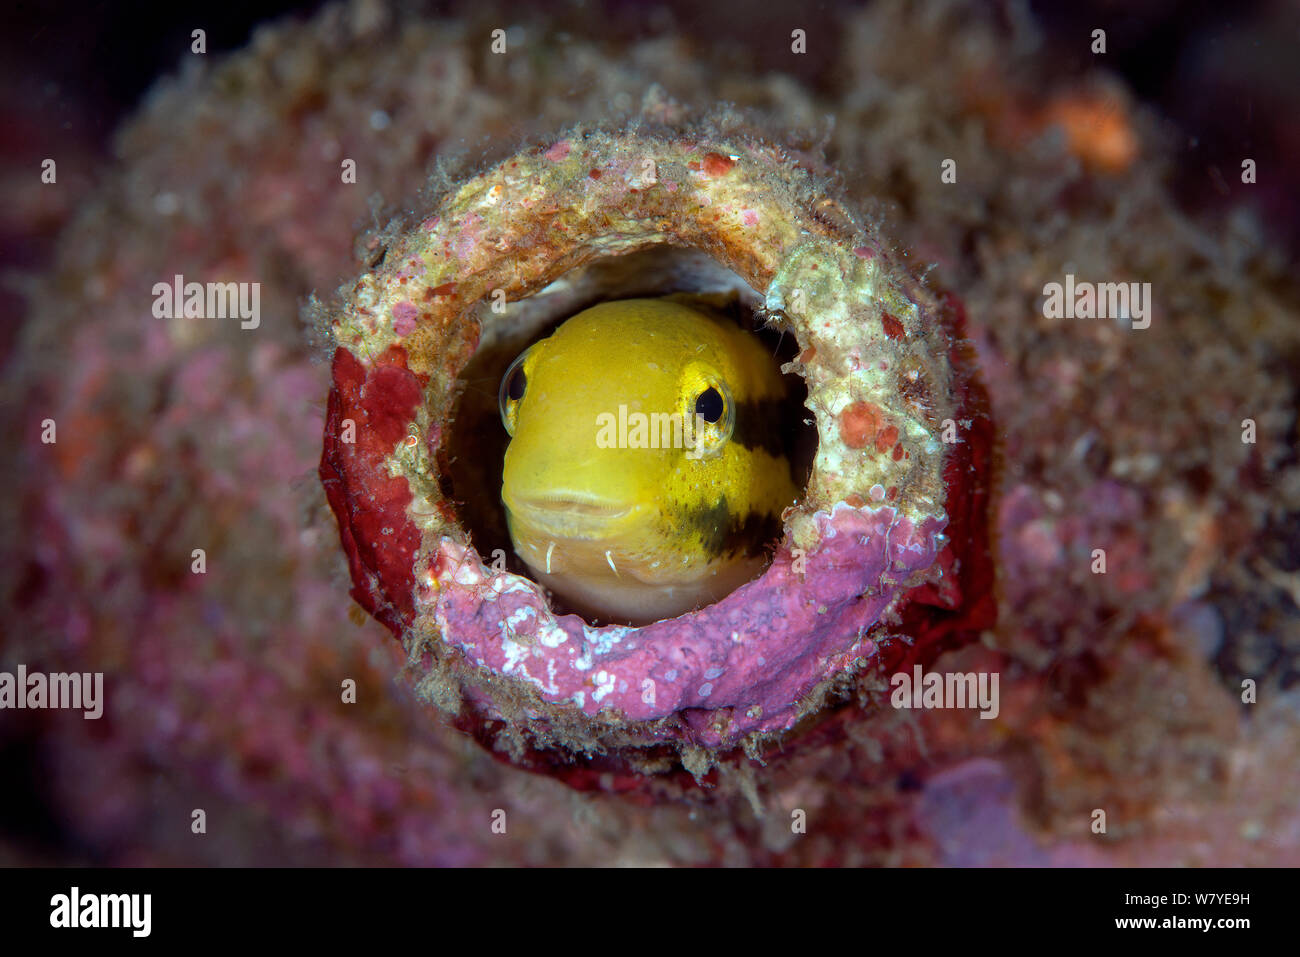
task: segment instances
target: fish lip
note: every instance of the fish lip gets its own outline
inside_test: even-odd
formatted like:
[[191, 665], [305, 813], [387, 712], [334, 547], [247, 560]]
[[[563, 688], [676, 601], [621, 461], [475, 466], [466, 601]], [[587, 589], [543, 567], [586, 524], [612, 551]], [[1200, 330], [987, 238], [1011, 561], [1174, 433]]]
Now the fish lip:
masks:
[[554, 512], [612, 519], [619, 518], [628, 514], [633, 510], [633, 506], [608, 505], [595, 500], [566, 497], [548, 497], [544, 498], [526, 499], [520, 503], [526, 511], [547, 513]]
[[600, 500], [573, 496], [548, 496], [517, 498], [503, 493], [503, 503], [512, 515], [539, 530], [544, 530], [558, 537], [574, 537], [575, 533], [590, 533], [604, 530], [615, 524], [620, 524], [641, 510], [639, 506], [605, 502]]

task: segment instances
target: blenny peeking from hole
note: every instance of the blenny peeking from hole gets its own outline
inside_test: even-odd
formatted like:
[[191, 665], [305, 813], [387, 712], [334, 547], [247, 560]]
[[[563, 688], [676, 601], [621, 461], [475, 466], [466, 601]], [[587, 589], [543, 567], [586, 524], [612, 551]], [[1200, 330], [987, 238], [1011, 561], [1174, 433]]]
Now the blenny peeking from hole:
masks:
[[708, 296], [674, 296], [606, 302], [581, 312], [517, 356], [500, 381], [499, 403], [502, 421], [511, 438], [504, 459], [502, 498], [515, 551], [537, 580], [586, 617], [637, 625], [670, 618], [714, 602], [761, 573], [782, 530], [782, 513], [800, 497], [791, 444], [798, 403], [764, 342], [731, 321]]
[[[960, 353], [961, 303], [926, 288], [886, 238], [781, 147], [759, 138], [707, 128], [661, 133], [576, 128], [453, 185], [414, 221], [383, 234], [384, 252], [322, 315], [335, 346], [321, 473], [353, 577], [353, 597], [401, 638], [423, 696], [492, 748], [522, 765], [594, 777], [657, 774], [679, 765], [697, 779], [734, 753], [763, 754], [810, 716], [905, 663], [927, 663], [949, 639], [972, 640], [991, 618], [984, 473], [991, 430]], [[640, 442], [630, 414], [691, 417], [705, 418], [701, 449]], [[628, 434], [601, 443], [602, 415], [617, 420], [621, 405], [628, 413]], [[793, 417], [767, 399], [784, 394], [778, 369], [787, 373]], [[653, 184], [630, 173], [640, 157], [653, 163]], [[959, 444], [942, 441], [948, 421], [965, 423]], [[496, 421], [503, 382], [507, 420], [514, 438]]]

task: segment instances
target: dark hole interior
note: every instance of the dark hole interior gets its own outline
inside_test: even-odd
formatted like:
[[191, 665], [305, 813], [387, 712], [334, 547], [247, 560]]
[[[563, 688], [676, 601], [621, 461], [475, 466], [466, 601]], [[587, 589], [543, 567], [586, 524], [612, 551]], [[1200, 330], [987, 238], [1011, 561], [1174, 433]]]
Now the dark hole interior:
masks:
[[[484, 342], [461, 372], [462, 389], [441, 457], [443, 492], [454, 505], [459, 520], [482, 559], [489, 565], [503, 553], [508, 571], [531, 578], [528, 568], [514, 553], [500, 496], [504, 456], [510, 438], [498, 414], [498, 394], [502, 378], [514, 359], [530, 344], [548, 336], [569, 317], [603, 301], [701, 291], [699, 276], [675, 283], [671, 275], [652, 268], [628, 270], [625, 261], [617, 272], [643, 273], [645, 283], [600, 282], [600, 269], [592, 270], [598, 281], [584, 283], [564, 299], [562, 311], [538, 325], [502, 323], [500, 327], [516, 330]], [[800, 424], [787, 438], [787, 447], [801, 489], [807, 486], [818, 443], [812, 412], [803, 406], [808, 391], [800, 375], [788, 375], [790, 414], [782, 419]], [[778, 366], [792, 360], [800, 350], [794, 334], [763, 325], [756, 306], [737, 296], [728, 309], [731, 318], [764, 342]], [[569, 613], [559, 596], [552, 596], [552, 606], [558, 614]], [[649, 262], [655, 254], [639, 254]], [[605, 622], [586, 617], [593, 625]]]

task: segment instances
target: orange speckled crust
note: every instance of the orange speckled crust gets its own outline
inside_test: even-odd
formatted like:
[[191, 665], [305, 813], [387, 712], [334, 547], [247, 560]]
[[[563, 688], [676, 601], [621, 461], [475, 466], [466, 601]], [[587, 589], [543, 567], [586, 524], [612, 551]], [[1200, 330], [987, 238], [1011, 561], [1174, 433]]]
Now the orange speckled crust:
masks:
[[859, 400], [840, 412], [839, 428], [842, 440], [849, 448], [862, 449], [875, 439], [880, 425], [880, 412], [874, 405]]

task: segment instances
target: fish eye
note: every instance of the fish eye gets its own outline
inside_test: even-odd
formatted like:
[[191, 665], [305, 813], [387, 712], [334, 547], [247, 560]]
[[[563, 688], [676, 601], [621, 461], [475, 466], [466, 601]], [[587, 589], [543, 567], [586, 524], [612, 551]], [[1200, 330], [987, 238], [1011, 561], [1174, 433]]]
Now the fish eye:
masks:
[[498, 398], [500, 415], [508, 433], [513, 434], [514, 404], [523, 398], [527, 383], [524, 362], [529, 350], [525, 350], [511, 364], [503, 376], [499, 387]]
[[509, 400], [517, 401], [523, 397], [526, 381], [525, 373], [522, 367], [516, 367], [512, 373], [506, 377], [505, 383], [506, 393]]
[[685, 412], [692, 414], [702, 430], [697, 438], [702, 443], [698, 450], [712, 454], [720, 450], [731, 437], [735, 426], [736, 408], [729, 389], [724, 381], [711, 372], [705, 372], [696, 379], [694, 387], [687, 395], [694, 393], [693, 403], [688, 397]]
[[715, 387], [711, 386], [697, 396], [695, 404], [695, 413], [703, 417], [705, 421], [711, 424], [717, 423], [722, 417], [725, 410], [725, 403], [722, 395]]

